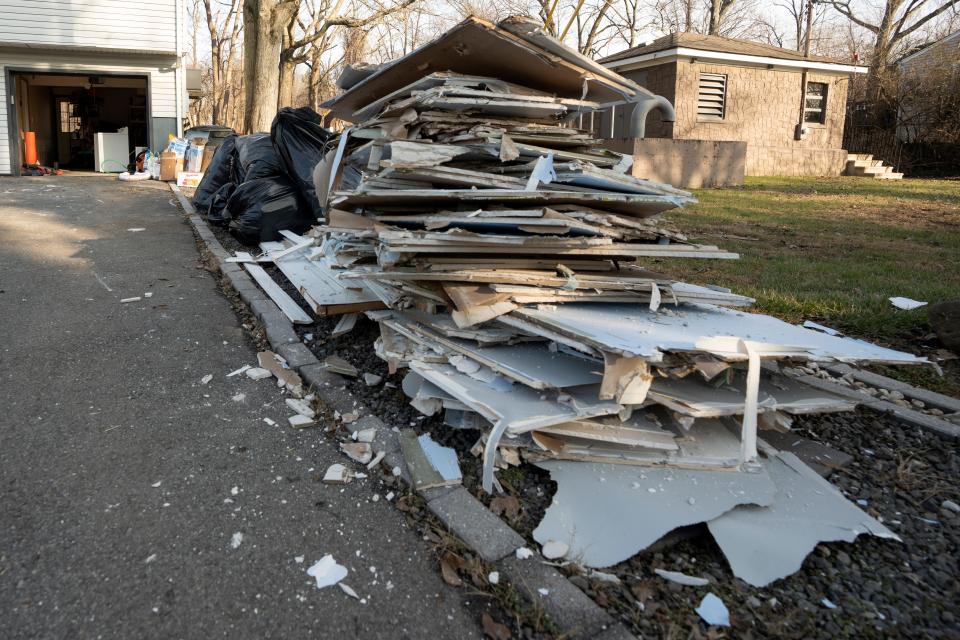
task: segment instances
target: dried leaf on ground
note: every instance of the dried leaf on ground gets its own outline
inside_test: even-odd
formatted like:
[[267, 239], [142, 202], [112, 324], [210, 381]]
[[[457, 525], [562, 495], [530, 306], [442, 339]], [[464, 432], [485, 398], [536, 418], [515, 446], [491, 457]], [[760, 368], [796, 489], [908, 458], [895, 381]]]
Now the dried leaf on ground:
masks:
[[445, 582], [452, 586], [461, 586], [463, 583], [457, 572], [464, 567], [464, 560], [452, 553], [447, 552], [441, 559], [440, 564], [442, 577]]
[[512, 635], [508, 627], [493, 620], [493, 619], [489, 614], [484, 613], [481, 620], [483, 629], [486, 636], [495, 640], [509, 640], [512, 636]]
[[492, 499], [490, 503], [490, 508], [493, 513], [499, 516], [504, 514], [508, 520], [514, 520], [519, 516], [520, 510], [520, 502], [516, 497], [510, 496], [500, 496]]

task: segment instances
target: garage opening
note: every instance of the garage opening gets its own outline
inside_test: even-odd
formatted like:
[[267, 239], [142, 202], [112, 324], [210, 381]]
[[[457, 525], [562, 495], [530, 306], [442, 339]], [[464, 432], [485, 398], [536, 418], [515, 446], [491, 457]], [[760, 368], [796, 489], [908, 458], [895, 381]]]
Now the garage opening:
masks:
[[[15, 113], [18, 132], [20, 167], [21, 174], [29, 175], [38, 171], [37, 167], [58, 168], [82, 171], [123, 172], [138, 152], [149, 144], [148, 82], [145, 76], [98, 75], [94, 73], [72, 74], [15, 72], [13, 76]], [[36, 155], [35, 166], [28, 162], [33, 159], [33, 149]]]

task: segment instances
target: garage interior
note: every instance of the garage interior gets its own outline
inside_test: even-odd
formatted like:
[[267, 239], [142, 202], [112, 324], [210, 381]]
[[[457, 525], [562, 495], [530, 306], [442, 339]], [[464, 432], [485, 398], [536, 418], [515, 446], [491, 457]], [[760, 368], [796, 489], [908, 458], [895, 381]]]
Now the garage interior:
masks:
[[[15, 89], [15, 106], [21, 164], [25, 156], [23, 145], [25, 132], [32, 131], [36, 137], [37, 164], [45, 167], [92, 171], [124, 171], [133, 158], [134, 151], [149, 144], [148, 82], [146, 76], [114, 76], [91, 74], [15, 73], [12, 78]], [[118, 134], [100, 137], [100, 152], [95, 154], [99, 134]], [[123, 142], [123, 128], [126, 128], [126, 146]]]

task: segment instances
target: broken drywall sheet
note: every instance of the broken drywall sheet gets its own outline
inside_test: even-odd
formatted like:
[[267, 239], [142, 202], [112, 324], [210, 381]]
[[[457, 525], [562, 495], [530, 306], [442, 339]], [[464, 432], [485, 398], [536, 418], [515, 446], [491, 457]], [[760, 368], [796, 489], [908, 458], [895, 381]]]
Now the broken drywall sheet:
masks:
[[740, 472], [691, 470], [561, 461], [544, 461], [536, 465], [548, 471], [558, 487], [552, 503], [532, 536], [542, 545], [550, 539], [565, 542], [571, 547], [567, 557], [590, 567], [603, 568], [622, 562], [652, 544], [675, 528], [711, 520], [740, 504], [770, 505], [777, 489], [766, 472]]
[[709, 529], [723, 552], [736, 576], [752, 585], [760, 587], [798, 571], [807, 555], [821, 542], [838, 541], [852, 542], [858, 535], [867, 533], [883, 538], [900, 541], [899, 537], [848, 500], [834, 487], [792, 454], [781, 452], [774, 457], [766, 459], [764, 465], [778, 490], [772, 504], [764, 507], [740, 506], [708, 522]]
[[848, 338], [832, 336], [798, 327], [769, 316], [744, 312], [706, 304], [684, 304], [669, 313], [655, 312], [638, 305], [569, 303], [562, 305], [521, 308], [511, 314], [527, 322], [524, 328], [541, 327], [587, 344], [595, 349], [643, 357], [657, 362], [663, 351], [700, 351], [714, 354], [725, 359], [746, 360], [738, 350], [737, 343], [740, 339], [771, 346], [774, 351], [819, 359], [854, 360], [893, 363], [923, 363], [926, 359]]
[[463, 478], [460, 470], [456, 452], [454, 449], [440, 445], [427, 434], [422, 434], [418, 438], [421, 448], [427, 459], [434, 468], [446, 482], [460, 482]]

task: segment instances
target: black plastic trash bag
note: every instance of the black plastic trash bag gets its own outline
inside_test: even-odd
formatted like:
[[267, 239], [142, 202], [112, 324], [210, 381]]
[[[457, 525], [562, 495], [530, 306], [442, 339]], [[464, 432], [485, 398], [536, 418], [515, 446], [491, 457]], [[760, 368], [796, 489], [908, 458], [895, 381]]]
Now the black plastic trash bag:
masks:
[[243, 244], [254, 245], [266, 241], [282, 240], [279, 230], [289, 230], [299, 234], [305, 232], [316, 222], [309, 208], [303, 202], [299, 191], [293, 183], [284, 176], [250, 180], [236, 187], [227, 204], [227, 211], [232, 219], [230, 223], [230, 232]]
[[274, 146], [290, 179], [296, 184], [315, 217], [319, 218], [323, 215], [313, 181], [313, 172], [316, 165], [324, 157], [326, 144], [334, 134], [322, 127], [320, 116], [310, 107], [293, 108], [286, 107], [280, 109], [273, 121], [270, 135]]
[[230, 214], [227, 210], [227, 204], [237, 186], [232, 182], [227, 182], [220, 187], [213, 195], [204, 214], [207, 220], [211, 223], [223, 226], [227, 226], [231, 220]]
[[197, 188], [192, 201], [197, 211], [204, 211], [208, 210], [215, 193], [224, 185], [232, 181], [232, 164], [234, 160], [234, 154], [236, 135], [230, 135], [218, 147]]
[[281, 160], [273, 146], [269, 134], [261, 133], [239, 137], [235, 144], [240, 171], [234, 177], [234, 182], [239, 183], [265, 178], [280, 176], [284, 176], [285, 172]]

